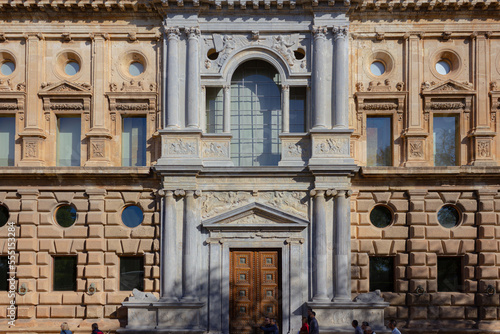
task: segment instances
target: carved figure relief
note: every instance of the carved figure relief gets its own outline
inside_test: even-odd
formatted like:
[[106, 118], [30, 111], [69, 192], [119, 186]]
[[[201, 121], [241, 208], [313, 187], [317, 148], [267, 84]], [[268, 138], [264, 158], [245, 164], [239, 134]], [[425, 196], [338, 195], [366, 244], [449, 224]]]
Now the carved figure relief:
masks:
[[28, 158], [36, 158], [37, 156], [37, 142], [35, 141], [26, 141], [25, 146], [25, 157]]
[[465, 108], [465, 104], [461, 102], [433, 102], [432, 104], [431, 102], [430, 108], [434, 110], [454, 110], [463, 109]]
[[92, 157], [95, 158], [103, 158], [104, 156], [104, 143], [102, 142], [94, 142], [96, 143], [92, 143]]
[[291, 41], [287, 42], [284, 36], [280, 35], [276, 36], [273, 36], [273, 43], [272, 48], [278, 51], [287, 61], [290, 66], [293, 66], [295, 58], [294, 53], [291, 47], [295, 45], [296, 43]]
[[82, 110], [85, 108], [84, 107], [83, 103], [51, 103], [50, 105], [50, 109], [55, 110]]
[[324, 155], [345, 155], [345, 156], [349, 155], [349, 149], [348, 142], [349, 142], [347, 138], [339, 138], [335, 139], [330, 138], [321, 140], [320, 139], [318, 144], [316, 144], [315, 151], [317, 154]]
[[410, 156], [416, 158], [422, 158], [423, 156], [423, 143], [421, 142], [411, 142], [409, 143], [410, 149]]
[[175, 141], [169, 144], [168, 149], [168, 153], [174, 155], [192, 155], [196, 154], [196, 143], [193, 141], [185, 141], [182, 139], [176, 139]]
[[309, 198], [307, 192], [270, 191], [272, 192], [259, 192], [257, 196], [253, 196], [251, 192], [204, 192], [202, 196], [202, 218], [205, 219], [212, 217], [253, 202], [257, 202], [269, 205], [304, 219], [308, 219], [308, 208]]
[[479, 158], [489, 158], [491, 154], [490, 146], [490, 142], [488, 141], [478, 141], [477, 146], [477, 153]]
[[228, 157], [229, 153], [228, 144], [226, 143], [210, 142], [212, 143], [204, 143], [203, 146], [203, 156], [206, 157], [211, 158], [224, 157]]

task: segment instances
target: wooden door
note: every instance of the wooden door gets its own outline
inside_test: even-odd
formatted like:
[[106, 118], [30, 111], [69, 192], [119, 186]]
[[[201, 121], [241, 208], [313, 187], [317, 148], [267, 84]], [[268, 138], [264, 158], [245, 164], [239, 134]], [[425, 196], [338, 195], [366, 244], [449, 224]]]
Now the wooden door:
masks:
[[279, 252], [276, 250], [257, 251], [253, 250], [232, 250], [230, 256], [230, 330], [231, 334], [252, 334], [263, 333], [258, 329], [264, 322], [265, 317], [275, 318], [279, 328], [281, 323], [280, 294], [280, 265]]

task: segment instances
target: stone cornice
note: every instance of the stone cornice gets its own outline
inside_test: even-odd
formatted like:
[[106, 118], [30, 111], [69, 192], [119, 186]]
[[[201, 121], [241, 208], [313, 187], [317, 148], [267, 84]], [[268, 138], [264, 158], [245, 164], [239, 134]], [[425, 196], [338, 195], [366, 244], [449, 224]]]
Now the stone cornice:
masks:
[[438, 0], [419, 0], [415, 1], [401, 0], [373, 1], [369, 0], [361, 0], [351, 4], [351, 10], [355, 12], [374, 11], [385, 11], [389, 12], [398, 11], [445, 11], [443, 10], [458, 11], [483, 10], [485, 11], [500, 10], [500, 0], [466, 0], [460, 1]]

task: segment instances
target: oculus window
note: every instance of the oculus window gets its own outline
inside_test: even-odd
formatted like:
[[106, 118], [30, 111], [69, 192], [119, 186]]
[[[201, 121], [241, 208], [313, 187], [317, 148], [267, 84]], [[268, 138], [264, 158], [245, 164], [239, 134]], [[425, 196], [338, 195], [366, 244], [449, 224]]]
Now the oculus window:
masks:
[[379, 290], [383, 292], [389, 292], [394, 291], [394, 257], [370, 257], [369, 266], [369, 279], [370, 291]]
[[16, 67], [14, 63], [10, 61], [7, 61], [3, 63], [0, 68], [0, 73], [5, 76], [11, 75], [15, 70]]
[[71, 76], [73, 76], [77, 74], [80, 70], [80, 66], [77, 62], [73, 61], [69, 61], [65, 66], [64, 70], [66, 75]]
[[14, 166], [15, 139], [15, 116], [1, 116], [0, 119], [0, 166]]
[[367, 117], [367, 124], [366, 128], [367, 138], [367, 166], [392, 166], [392, 133], [391, 116], [385, 117]]
[[8, 291], [9, 285], [9, 281], [7, 280], [9, 277], [8, 261], [8, 257], [6, 256], [0, 256], [0, 291]]
[[461, 217], [461, 215], [457, 208], [451, 205], [445, 205], [438, 211], [437, 218], [440, 225], [446, 228], [452, 228], [458, 225], [460, 221]]
[[1, 227], [7, 224], [8, 220], [9, 219], [10, 215], [9, 211], [7, 207], [3, 205], [0, 205], [0, 227]]
[[384, 228], [388, 226], [392, 223], [393, 217], [392, 211], [387, 207], [383, 205], [378, 205], [374, 207], [370, 213], [370, 220], [373, 225], [379, 228]]
[[58, 224], [62, 227], [68, 227], [72, 226], [75, 222], [77, 217], [77, 212], [75, 208], [73, 206], [69, 205], [61, 205], [56, 209], [55, 214], [55, 219]]
[[458, 132], [459, 119], [458, 115], [435, 115], [433, 118], [434, 153], [434, 166], [453, 166], [457, 165], [458, 159], [458, 155], [459, 141]]
[[120, 257], [120, 291], [130, 291], [134, 289], [142, 291], [144, 290], [144, 265], [142, 257]]
[[72, 256], [70, 257], [54, 257], [53, 288], [54, 291], [76, 291], [77, 265], [77, 256]]
[[123, 223], [127, 226], [132, 228], [135, 227], [139, 226], [142, 222], [144, 217], [143, 212], [139, 206], [135, 205], [130, 205], [125, 208], [122, 212], [122, 216], [121, 216]]
[[146, 117], [123, 117], [122, 143], [122, 166], [146, 166]]
[[243, 63], [233, 74], [231, 85], [231, 132], [233, 136], [231, 143], [231, 158], [236, 166], [277, 166], [280, 159], [280, 142], [279, 135], [281, 131], [281, 91], [279, 74], [273, 66], [263, 61], [254, 60]]
[[81, 147], [80, 143], [81, 139], [81, 117], [58, 117], [57, 122], [57, 166], [65, 167], [72, 166], [80, 166]]
[[462, 290], [462, 257], [438, 257], [437, 265], [438, 273], [438, 292], [458, 292]]
[[385, 73], [386, 69], [384, 64], [383, 63], [379, 61], [374, 61], [370, 66], [370, 70], [372, 74], [376, 76], [380, 76]]

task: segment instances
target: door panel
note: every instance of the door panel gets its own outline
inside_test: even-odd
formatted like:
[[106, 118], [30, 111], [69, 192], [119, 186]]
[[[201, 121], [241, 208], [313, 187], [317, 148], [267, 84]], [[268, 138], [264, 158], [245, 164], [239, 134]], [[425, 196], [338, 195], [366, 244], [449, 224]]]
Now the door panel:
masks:
[[258, 329], [264, 322], [264, 317], [276, 318], [279, 326], [280, 322], [280, 303], [279, 284], [280, 280], [279, 273], [279, 252], [270, 250], [262, 251], [232, 250], [230, 254], [230, 332], [236, 334], [256, 334], [262, 332]]

